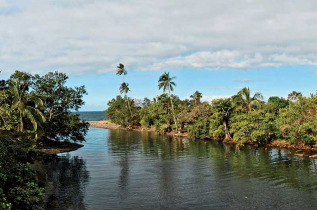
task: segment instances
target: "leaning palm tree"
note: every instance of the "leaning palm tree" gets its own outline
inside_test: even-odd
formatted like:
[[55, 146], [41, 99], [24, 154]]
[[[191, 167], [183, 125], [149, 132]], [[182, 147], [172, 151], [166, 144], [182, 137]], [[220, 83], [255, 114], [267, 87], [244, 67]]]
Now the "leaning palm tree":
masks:
[[24, 123], [27, 118], [31, 123], [33, 128], [33, 131], [37, 137], [36, 133], [38, 126], [39, 123], [45, 122], [45, 118], [43, 114], [40, 110], [39, 107], [43, 106], [43, 104], [42, 100], [38, 97], [28, 94], [27, 91], [28, 86], [27, 82], [25, 82], [21, 83], [21, 82], [17, 80], [15, 80], [10, 83], [9, 91], [13, 98], [12, 104], [11, 108], [17, 111], [18, 115], [19, 121], [18, 131], [23, 132], [24, 130]]
[[120, 87], [119, 89], [121, 94], [124, 93], [125, 95], [126, 98], [127, 96], [128, 91], [130, 91], [130, 90], [128, 86], [130, 85], [127, 83], [123, 82]]
[[171, 93], [174, 89], [174, 86], [176, 86], [175, 82], [171, 81], [173, 80], [177, 77], [171, 77], [168, 75], [170, 74], [165, 72], [165, 73], [161, 75], [158, 81], [159, 84], [158, 85], [159, 89], [162, 89], [163, 87], [163, 93], [164, 95], [165, 91], [168, 91], [168, 94], [170, 99], [174, 121], [176, 127], [176, 131], [178, 131], [178, 127], [177, 120], [175, 116], [174, 106], [173, 105], [173, 101]]
[[116, 69], [117, 73], [115, 74], [120, 75], [122, 75], [122, 80], [124, 84], [124, 75], [128, 74], [127, 73], [127, 72], [123, 64], [121, 62], [117, 67], [117, 71]]
[[131, 117], [132, 115], [132, 113], [129, 101], [129, 98], [127, 96], [128, 91], [130, 91], [129, 86], [128, 88], [129, 84], [124, 82], [123, 82], [120, 87], [119, 90], [122, 95], [123, 92], [125, 96], [124, 97], [127, 101], [128, 106]]
[[239, 102], [246, 110], [248, 112], [252, 111], [252, 108], [257, 105], [259, 105], [261, 100], [263, 100], [263, 98], [262, 94], [258, 92], [256, 93], [251, 97], [251, 93], [249, 88], [245, 87], [246, 88], [241, 89], [235, 97], [234, 101], [239, 101]]

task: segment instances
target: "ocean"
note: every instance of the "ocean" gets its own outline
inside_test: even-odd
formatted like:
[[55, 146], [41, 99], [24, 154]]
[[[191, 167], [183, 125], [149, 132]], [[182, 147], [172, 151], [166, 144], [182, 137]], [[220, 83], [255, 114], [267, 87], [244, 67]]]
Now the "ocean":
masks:
[[82, 111], [78, 112], [74, 112], [74, 114], [78, 114], [80, 115], [80, 119], [82, 120], [89, 121], [96, 121], [107, 120], [106, 115], [104, 111]]

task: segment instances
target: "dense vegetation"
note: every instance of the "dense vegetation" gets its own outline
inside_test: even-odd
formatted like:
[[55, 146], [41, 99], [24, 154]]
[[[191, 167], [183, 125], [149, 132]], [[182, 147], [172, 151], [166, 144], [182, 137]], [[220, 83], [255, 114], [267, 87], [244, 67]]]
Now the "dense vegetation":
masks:
[[[108, 103], [107, 117], [113, 122], [129, 128], [136, 126], [140, 126], [146, 128], [154, 127], [156, 131], [162, 133], [171, 132], [188, 133], [190, 137], [203, 139], [205, 138], [229, 141], [234, 141], [242, 144], [247, 143], [267, 144], [276, 139], [280, 139], [292, 144], [304, 144], [313, 146], [316, 142], [317, 138], [317, 94], [312, 94], [308, 97], [304, 97], [301, 93], [294, 91], [288, 95], [287, 99], [280, 97], [272, 96], [265, 102], [261, 93], [252, 93], [250, 89], [246, 87], [242, 89], [230, 98], [222, 98], [213, 100], [210, 102], [203, 102], [201, 93], [197, 91], [191, 95], [189, 99], [182, 100], [172, 93], [176, 85], [175, 81], [175, 77], [170, 77], [169, 73], [165, 73], [158, 79], [158, 88], [163, 90], [162, 94], [151, 100], [147, 98], [140, 102], [127, 96], [129, 89], [127, 84], [123, 81], [120, 90], [125, 89], [120, 93], [125, 93], [124, 97], [118, 96]], [[127, 71], [122, 63], [117, 68], [118, 75], [126, 75]]]
[[69, 141], [83, 141], [88, 128], [88, 124], [79, 120], [79, 116], [74, 114], [70, 111], [77, 111], [84, 103], [82, 97], [86, 92], [84, 86], [80, 87], [70, 88], [65, 85], [68, 78], [65, 74], [56, 72], [51, 72], [43, 76], [29, 74], [24, 72], [17, 71], [7, 80], [0, 80], [0, 209], [32, 209], [41, 208], [44, 190], [38, 185], [37, 177], [29, 165], [37, 155], [36, 145], [50, 144], [50, 142]]

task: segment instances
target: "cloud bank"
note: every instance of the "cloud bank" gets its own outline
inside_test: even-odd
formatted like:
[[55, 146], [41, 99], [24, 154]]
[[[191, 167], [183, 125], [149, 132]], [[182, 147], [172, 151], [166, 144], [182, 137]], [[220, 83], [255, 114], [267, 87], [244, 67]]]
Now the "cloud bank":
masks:
[[119, 62], [124, 63], [130, 70], [139, 71], [178, 69], [190, 68], [199, 69], [247, 69], [288, 65], [317, 65], [317, 1], [313, 0], [300, 1], [278, 0], [260, 0], [256, 1], [246, 0], [195, 0], [154, 0], [150, 1], [144, 0], [67, 0], [49, 0], [45, 1], [35, 0], [20, 1], [0, 0], [0, 68], [6, 73], [10, 73], [14, 70], [18, 69], [35, 73], [42, 73], [57, 69], [73, 75], [94, 74], [100, 74], [113, 71]]

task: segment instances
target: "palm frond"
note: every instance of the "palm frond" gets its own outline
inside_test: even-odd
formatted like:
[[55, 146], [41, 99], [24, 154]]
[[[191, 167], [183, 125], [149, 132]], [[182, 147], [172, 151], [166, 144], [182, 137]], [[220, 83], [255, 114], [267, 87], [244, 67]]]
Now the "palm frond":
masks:
[[32, 122], [33, 130], [36, 131], [37, 129], [37, 122], [33, 115], [32, 114], [30, 110], [26, 109], [24, 111], [25, 116], [30, 120], [31, 124]]
[[253, 97], [253, 99], [259, 100], [263, 100], [263, 95], [261, 93], [257, 92], [256, 92]]
[[42, 99], [36, 96], [33, 96], [29, 98], [37, 105], [41, 107], [44, 105]]
[[33, 107], [28, 106], [27, 109], [31, 110], [34, 114], [35, 116], [36, 114], [36, 117], [41, 121], [39, 122], [43, 122], [42, 123], [46, 121], [44, 114], [38, 109], [37, 109]]

